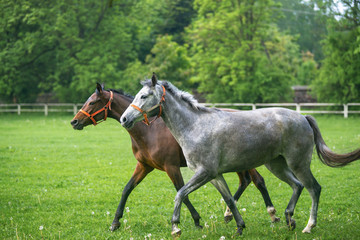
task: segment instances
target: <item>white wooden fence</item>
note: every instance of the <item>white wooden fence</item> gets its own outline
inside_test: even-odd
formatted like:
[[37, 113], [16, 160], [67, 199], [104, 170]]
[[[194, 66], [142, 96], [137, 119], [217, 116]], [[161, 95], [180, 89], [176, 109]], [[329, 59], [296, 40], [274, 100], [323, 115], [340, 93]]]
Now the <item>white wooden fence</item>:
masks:
[[360, 103], [337, 104], [335, 103], [260, 103], [256, 104], [242, 103], [205, 103], [204, 105], [208, 107], [231, 107], [250, 109], [254, 110], [259, 108], [274, 107], [280, 107], [289, 108], [295, 110], [300, 113], [305, 114], [342, 114], [347, 119], [349, 114], [360, 114]]
[[[262, 108], [269, 107], [282, 107], [289, 108], [295, 110], [300, 113], [305, 114], [342, 114], [346, 119], [349, 114], [360, 114], [360, 103], [337, 104], [335, 103], [261, 103], [257, 104], [243, 103], [204, 103], [203, 105], [210, 107], [225, 107], [236, 108], [242, 110], [246, 110]], [[0, 112], [16, 113], [19, 115], [25, 112], [43, 112], [46, 117], [50, 112], [70, 112], [75, 115], [82, 106], [83, 104], [79, 103], [75, 104], [69, 103], [23, 103], [21, 104], [0, 104]]]

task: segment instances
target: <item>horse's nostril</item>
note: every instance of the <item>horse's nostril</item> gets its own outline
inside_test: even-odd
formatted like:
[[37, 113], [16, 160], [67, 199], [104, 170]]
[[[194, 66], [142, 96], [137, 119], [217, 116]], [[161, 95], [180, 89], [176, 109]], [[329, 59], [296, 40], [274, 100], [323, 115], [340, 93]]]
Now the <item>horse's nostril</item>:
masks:
[[72, 120], [71, 122], [71, 126], [72, 124], [73, 126], [77, 124], [78, 122], [78, 120], [74, 119], [76, 120]]

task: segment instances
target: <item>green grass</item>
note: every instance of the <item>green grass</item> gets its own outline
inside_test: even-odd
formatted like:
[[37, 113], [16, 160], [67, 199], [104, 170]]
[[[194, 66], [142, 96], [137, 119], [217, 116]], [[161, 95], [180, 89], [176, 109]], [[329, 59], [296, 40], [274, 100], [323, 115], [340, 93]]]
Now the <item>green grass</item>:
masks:
[[[123, 188], [132, 175], [136, 162], [132, 154], [129, 134], [116, 121], [110, 120], [95, 127], [90, 126], [81, 131], [74, 131], [70, 125], [71, 115], [51, 115], [47, 117], [34, 114], [20, 115], [0, 115], [0, 239], [131, 239], [143, 239], [150, 233], [152, 239], [171, 239], [171, 225], [170, 221], [173, 209], [173, 202], [176, 192], [170, 180], [164, 172], [154, 171], [132, 192], [126, 206], [130, 208], [123, 218], [127, 220], [116, 233], [109, 230]], [[264, 166], [257, 169], [265, 178], [270, 195], [281, 219], [281, 223], [271, 224], [259, 191], [252, 185], [245, 191], [238, 204], [238, 208], [247, 210], [241, 212], [247, 226], [241, 238], [248, 239], [360, 239], [360, 182], [359, 178], [360, 162], [356, 162], [346, 167], [338, 169], [329, 168], [318, 161], [314, 154], [312, 166], [313, 173], [323, 188], [318, 216], [318, 225], [309, 236], [300, 232], [306, 226], [311, 205], [309, 194], [305, 189], [295, 210], [294, 218], [297, 222], [297, 228], [290, 232], [286, 226], [283, 214], [291, 195], [291, 188], [276, 178]], [[224, 203], [220, 202], [221, 196], [210, 183], [189, 196], [202, 217], [201, 223], [210, 226], [200, 231], [194, 227], [191, 216], [184, 205], [181, 211], [181, 219], [182, 239], [219, 239], [222, 235], [231, 240], [235, 231], [235, 223], [224, 224], [223, 219]], [[320, 128], [327, 144], [338, 152], [350, 151], [360, 146], [360, 118], [355, 116], [345, 120], [340, 116], [316, 116]], [[238, 180], [235, 174], [226, 174], [226, 178], [232, 193], [237, 189]], [[194, 174], [184, 167], [182, 171], [186, 182]]]

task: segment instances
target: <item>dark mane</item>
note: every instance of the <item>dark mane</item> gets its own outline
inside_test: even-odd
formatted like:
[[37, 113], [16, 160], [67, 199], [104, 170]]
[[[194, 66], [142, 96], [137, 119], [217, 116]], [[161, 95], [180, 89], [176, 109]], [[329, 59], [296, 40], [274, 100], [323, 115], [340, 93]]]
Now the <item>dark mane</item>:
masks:
[[121, 95], [128, 98], [128, 99], [132, 101], [134, 100], [134, 96], [131, 95], [125, 92], [121, 89], [107, 89], [107, 91], [113, 91], [113, 92]]

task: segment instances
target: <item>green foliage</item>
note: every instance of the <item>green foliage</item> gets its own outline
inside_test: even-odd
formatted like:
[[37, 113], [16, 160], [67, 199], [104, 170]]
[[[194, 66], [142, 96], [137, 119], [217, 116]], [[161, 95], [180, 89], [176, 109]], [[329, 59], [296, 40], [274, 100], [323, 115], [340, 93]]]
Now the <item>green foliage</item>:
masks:
[[281, 4], [279, 7], [281, 11], [281, 17], [277, 20], [277, 24], [281, 31], [286, 32], [291, 35], [296, 37], [296, 41], [299, 45], [300, 51], [305, 52], [309, 51], [313, 54], [316, 61], [323, 59], [323, 54], [320, 41], [325, 37], [326, 33], [326, 18], [323, 17], [321, 12], [314, 9], [314, 5], [315, 5], [313, 1], [304, 1], [282, 0], [275, 0]]
[[[328, 34], [323, 43], [323, 46], [325, 57], [322, 64], [319, 75], [313, 85], [314, 90], [317, 96], [320, 101], [333, 101], [341, 103], [358, 102], [360, 98], [360, 54], [359, 50], [360, 22], [360, 8], [359, 4], [354, 4], [353, 6], [348, 8], [341, 19], [337, 20], [333, 18], [328, 19]], [[344, 0], [344, 4], [349, 2]]]
[[56, 47], [55, 41], [49, 32], [54, 32], [53, 27], [54, 15], [53, 2], [33, 1], [25, 1], [20, 4], [13, 1], [1, 1], [0, 15], [2, 16], [0, 31], [0, 60], [2, 64], [0, 71], [0, 87], [1, 97], [7, 100], [16, 102], [19, 101], [24, 102], [34, 100], [40, 91], [37, 83], [46, 80], [52, 71], [45, 67], [49, 64], [55, 64], [53, 51]]
[[[70, 127], [71, 114], [45, 116], [33, 114], [29, 115], [4, 114], [0, 115], [0, 180], [0, 239], [131, 239], [143, 239], [151, 233], [151, 239], [171, 239], [171, 219], [176, 191], [166, 173], [154, 170], [133, 190], [126, 205], [130, 211], [124, 213], [120, 229], [115, 232], [109, 231], [123, 189], [133, 173], [136, 163], [132, 153], [130, 136], [118, 122], [111, 119], [95, 127], [90, 126], [81, 131], [75, 131]], [[242, 238], [249, 239], [357, 239], [360, 234], [360, 199], [358, 195], [360, 163], [359, 161], [343, 168], [334, 169], [323, 165], [314, 154], [312, 170], [322, 188], [317, 225], [310, 234], [302, 234], [301, 230], [307, 224], [311, 202], [308, 192], [304, 190], [299, 200], [293, 217], [298, 222], [295, 231], [288, 231], [283, 213], [292, 194], [291, 188], [276, 178], [264, 166], [258, 169], [265, 179], [268, 190], [281, 221], [275, 224], [271, 223], [260, 193], [254, 185], [250, 184], [237, 204], [246, 225]], [[190, 194], [189, 198], [202, 217], [201, 224], [205, 227], [201, 230], [195, 228], [189, 212], [183, 204], [181, 211], [181, 228], [183, 232], [180, 239], [212, 239], [217, 240], [224, 235], [226, 240], [235, 238], [235, 222], [225, 224], [223, 220], [225, 205], [221, 200], [221, 196], [210, 183]], [[330, 148], [340, 152], [347, 152], [357, 148], [360, 140], [360, 128], [358, 115], [345, 120], [342, 116], [316, 116], [318, 123], [326, 142]], [[233, 173], [224, 175], [233, 194], [238, 186], [238, 177]], [[181, 168], [186, 183], [194, 173], [186, 168]]]
[[317, 64], [314, 59], [314, 55], [310, 52], [309, 51], [304, 53], [303, 52], [302, 61], [298, 70], [297, 75], [297, 79], [296, 84], [303, 85], [309, 85], [314, 81], [316, 77], [318, 72], [317, 68]]
[[272, 6], [274, 6], [273, 1], [234, 1], [230, 0], [224, 1], [200, 0], [195, 2], [199, 15], [189, 32], [192, 49], [192, 61], [195, 73], [192, 81], [200, 85], [199, 90], [207, 94], [208, 101], [221, 102], [276, 102], [289, 100], [290, 84], [294, 75], [293, 63], [297, 57], [297, 46], [292, 42], [292, 38], [279, 32], [275, 25], [270, 24], [270, 19], [273, 15]]
[[[1, 71], [1, 92], [5, 91], [5, 98], [17, 101], [34, 101], [38, 93], [42, 91], [55, 91], [61, 101], [73, 102], [81, 100], [89, 94], [95, 82], [105, 82], [113, 83], [119, 78], [121, 70], [125, 69], [128, 62], [136, 58], [135, 46], [132, 40], [134, 35], [131, 19], [126, 17], [128, 0], [115, 4], [110, 9], [108, 1], [79, 1], [75, 2], [57, 1], [48, 2], [31, 0], [20, 3], [12, 2], [7, 2], [1, 10], [4, 17], [4, 27], [1, 33], [1, 45], [3, 50], [0, 55], [1, 60], [7, 64]], [[28, 97], [23, 100], [21, 96]]]
[[122, 78], [129, 79], [136, 79], [135, 81], [131, 80], [126, 83], [126, 86], [117, 84], [114, 86], [122, 87], [126, 87], [127, 91], [135, 94], [139, 89], [139, 80], [143, 80], [150, 77], [153, 72], [157, 73], [160, 79], [169, 80], [181, 88], [189, 88], [190, 68], [190, 64], [186, 45], [182, 46], [172, 40], [171, 36], [165, 35], [167, 36], [159, 36], [149, 55], [147, 56], [144, 65], [139, 61], [132, 62], [124, 72]]
[[[290, 85], [311, 84], [322, 101], [339, 102], [358, 101], [359, 96], [358, 61], [360, 48], [358, 4], [354, 1], [342, 0], [346, 12], [338, 12], [334, 1], [328, 0], [295, 1], [285, 0], [242, 1], [236, 0], [217, 1], [213, 0], [111, 0], [99, 1], [95, 0], [55, 1], [25, 0], [20, 2], [0, 0], [0, 60], [2, 64], [0, 71], [0, 102], [35, 102], [38, 96], [44, 93], [53, 93], [60, 102], [82, 102], [93, 90], [95, 82], [101, 82], [112, 88], [121, 88], [130, 93], [136, 93], [140, 86], [138, 82], [156, 72], [160, 78], [174, 82], [180, 88], [201, 92], [208, 101], [225, 102], [269, 102], [292, 101]], [[328, 33], [324, 26], [325, 21], [328, 26], [329, 35], [323, 43], [324, 55], [318, 42]], [[311, 58], [301, 59], [301, 53], [315, 55]], [[325, 57], [321, 64], [316, 63]], [[322, 68], [319, 75], [317, 68]]]

